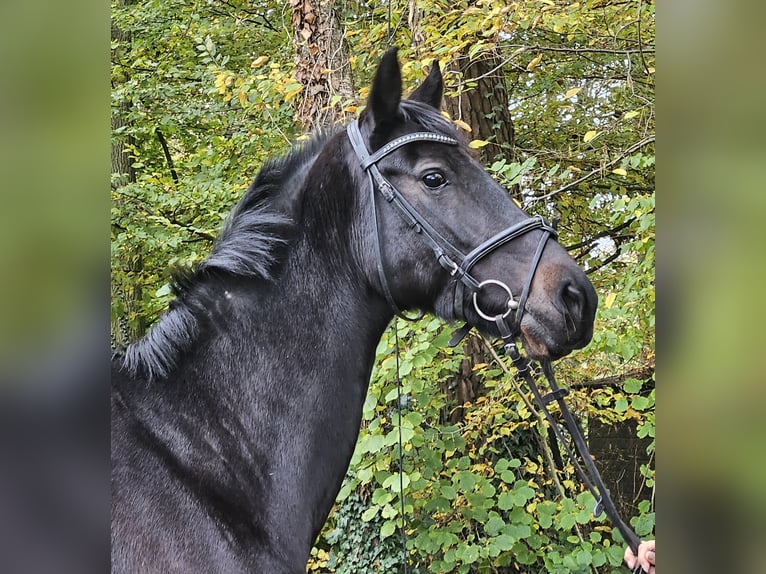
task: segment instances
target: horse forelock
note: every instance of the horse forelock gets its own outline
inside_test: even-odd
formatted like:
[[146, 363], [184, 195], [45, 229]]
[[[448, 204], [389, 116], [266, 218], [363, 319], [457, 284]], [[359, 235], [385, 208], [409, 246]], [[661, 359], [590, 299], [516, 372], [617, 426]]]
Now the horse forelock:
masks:
[[453, 123], [446, 118], [437, 110], [429, 105], [413, 100], [402, 100], [400, 106], [405, 121], [411, 121], [419, 125], [426, 131], [436, 133], [457, 139], [460, 141], [466, 141], [465, 137], [457, 128]]
[[308, 141], [291, 149], [286, 155], [267, 161], [246, 192], [227, 218], [207, 258], [197, 265], [195, 269], [177, 269], [172, 273], [171, 286], [176, 298], [171, 304], [171, 308], [159, 318], [142, 339], [130, 345], [123, 356], [123, 366], [133, 378], [142, 376], [150, 380], [164, 378], [177, 366], [180, 355], [191, 348], [202, 330], [198, 306], [194, 304], [192, 295], [197, 285], [208, 276], [226, 274], [269, 281], [273, 279], [280, 260], [278, 253], [280, 247], [286, 247], [294, 222], [292, 216], [293, 205], [299, 200], [297, 190], [302, 187], [307, 167], [311, 165], [332, 134], [328, 131], [317, 133]]

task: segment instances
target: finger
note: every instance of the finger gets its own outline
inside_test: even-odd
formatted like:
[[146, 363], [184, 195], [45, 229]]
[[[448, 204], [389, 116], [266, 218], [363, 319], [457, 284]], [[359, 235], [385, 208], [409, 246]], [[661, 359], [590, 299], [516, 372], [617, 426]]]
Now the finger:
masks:
[[629, 569], [634, 569], [637, 559], [630, 547], [626, 547], [624, 554], [624, 560]]
[[646, 556], [647, 559], [650, 564], [655, 565], [655, 551], [651, 550], [647, 551]]

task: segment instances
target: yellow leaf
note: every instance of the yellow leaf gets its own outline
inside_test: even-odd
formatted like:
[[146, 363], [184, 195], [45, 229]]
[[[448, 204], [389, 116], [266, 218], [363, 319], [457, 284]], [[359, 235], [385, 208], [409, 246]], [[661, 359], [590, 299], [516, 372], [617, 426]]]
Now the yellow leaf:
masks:
[[290, 89], [285, 93], [284, 97], [284, 101], [287, 102], [294, 98], [295, 96], [303, 90], [303, 85], [291, 85]]
[[269, 59], [269, 57], [267, 56], [260, 56], [254, 60], [251, 64], [251, 68], [255, 69], [261, 66], [266, 63]]
[[243, 90], [240, 90], [238, 94], [238, 98], [240, 105], [244, 108], [246, 105], [248, 101], [247, 93]]
[[573, 88], [568, 90], [565, 94], [565, 99], [571, 98], [572, 97], [581, 91], [581, 88]]
[[538, 65], [541, 62], [543, 55], [541, 52], [540, 54], [531, 60], [528, 64], [526, 68], [526, 71], [532, 72]]
[[465, 131], [469, 133], [472, 131], [471, 126], [462, 120], [458, 119], [454, 120], [454, 122], [456, 125]]
[[575, 173], [581, 173], [582, 171], [581, 169], [575, 166], [571, 165], [569, 165], [566, 169]]
[[625, 112], [624, 119], [630, 119], [638, 116], [640, 112], [636, 111], [630, 111], [626, 113]]
[[617, 168], [613, 170], [612, 169], [612, 173], [617, 174], [615, 175], [625, 176], [627, 175], [627, 171], [625, 169], [619, 168]]
[[606, 297], [604, 301], [604, 305], [607, 309], [611, 308], [615, 301], [616, 297], [616, 293], [612, 292], [610, 292]]
[[655, 72], [655, 68], [653, 67], [648, 67], [647, 71], [651, 74], [654, 74]]
[[586, 143], [592, 140], [599, 135], [600, 132], [599, 132], [595, 130], [590, 130], [584, 135], [583, 140]]
[[476, 140], [473, 140], [468, 144], [470, 148], [475, 149], [477, 149], [485, 146], [489, 144], [491, 142], [484, 140], [474, 139]]

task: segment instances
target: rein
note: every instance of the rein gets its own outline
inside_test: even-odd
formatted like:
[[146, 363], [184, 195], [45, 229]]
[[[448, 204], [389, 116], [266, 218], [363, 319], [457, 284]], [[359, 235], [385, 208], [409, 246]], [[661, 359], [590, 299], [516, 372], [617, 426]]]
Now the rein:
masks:
[[[556, 381], [552, 365], [549, 361], [542, 361], [540, 365], [551, 390], [543, 396], [531, 372], [531, 362], [520, 354], [514, 337], [510, 336], [506, 327], [506, 335], [502, 335], [505, 353], [510, 357], [519, 377], [523, 378], [533, 395], [536, 403], [545, 416], [557, 439], [564, 449], [581, 479], [596, 500], [593, 515], [597, 517], [605, 513], [630, 547], [634, 555], [638, 555], [639, 538], [620, 516], [597, 468], [590, 453], [580, 427], [564, 400], [565, 396], [569, 393], [569, 389], [559, 387]], [[575, 454], [565, 439], [560, 425], [554, 418], [548, 407], [553, 400], [557, 403], [564, 419], [565, 426], [574, 443], [577, 453]], [[638, 574], [644, 571], [638, 564], [633, 572]], [[576, 454], [579, 456], [585, 468], [577, 461]], [[504, 322], [498, 315], [497, 322]]]

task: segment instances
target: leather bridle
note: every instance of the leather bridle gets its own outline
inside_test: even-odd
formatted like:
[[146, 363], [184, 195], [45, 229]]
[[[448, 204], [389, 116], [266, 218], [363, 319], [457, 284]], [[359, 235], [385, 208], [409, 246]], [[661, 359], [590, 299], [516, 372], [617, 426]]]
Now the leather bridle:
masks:
[[[454, 314], [457, 319], [465, 320], [464, 302], [466, 288], [471, 295], [475, 311], [484, 319], [494, 322], [495, 316], [485, 312], [479, 304], [478, 295], [481, 291], [493, 285], [505, 291], [507, 295], [506, 310], [500, 315], [514, 336], [519, 335], [521, 322], [534, 275], [548, 239], [557, 236], [556, 231], [539, 216], [533, 216], [496, 234], [465, 254], [441, 234], [414, 208], [391, 182], [383, 176], [377, 166], [379, 161], [400, 147], [416, 142], [432, 142], [447, 145], [458, 145], [458, 140], [448, 136], [432, 132], [414, 132], [394, 139], [373, 153], [369, 153], [356, 120], [347, 127], [347, 134], [362, 168], [367, 174], [369, 179], [377, 273], [384, 297], [397, 315], [403, 316], [400, 306], [396, 303], [389, 287], [383, 263], [377, 212], [376, 189], [388, 203], [394, 206], [399, 214], [413, 231], [421, 236], [431, 248], [438, 262], [455, 280], [453, 304]], [[514, 299], [511, 289], [504, 283], [495, 279], [480, 281], [471, 274], [472, 268], [482, 259], [503, 245], [535, 229], [542, 231], [526, 280], [518, 300]], [[508, 318], [515, 311], [513, 319], [509, 322]]]
[[[369, 153], [356, 120], [347, 127], [347, 134], [362, 168], [368, 174], [378, 275], [384, 297], [397, 315], [407, 318], [395, 301], [388, 285], [383, 264], [377, 215], [376, 188], [388, 203], [394, 206], [410, 228], [428, 243], [440, 265], [455, 279], [454, 310], [456, 318], [465, 320], [464, 295], [466, 287], [472, 295], [474, 309], [480, 317], [495, 324], [504, 343], [504, 348], [521, 378], [527, 383], [555, 435], [573, 462], [576, 470], [597, 502], [593, 512], [597, 516], [606, 512], [636, 556], [640, 539], [621, 518], [593, 460], [579, 426], [563, 399], [568, 393], [568, 388], [558, 388], [550, 361], [541, 363], [542, 371], [549, 383], [550, 393], [542, 395], [531, 373], [532, 363], [520, 354], [516, 344], [526, 303], [534, 276], [548, 239], [557, 237], [556, 231], [539, 216], [533, 216], [496, 234], [465, 254], [444, 237], [407, 201], [399, 190], [379, 172], [377, 162], [399, 148], [414, 142], [430, 142], [453, 146], [459, 143], [455, 138], [432, 132], [414, 132], [394, 139], [373, 153]], [[505, 244], [535, 229], [542, 231], [527, 277], [518, 300], [514, 299], [511, 289], [504, 283], [495, 279], [480, 281], [470, 273], [477, 262]], [[507, 292], [506, 310], [497, 314], [485, 313], [478, 301], [478, 294], [491, 284]], [[552, 401], [557, 402], [575, 449], [583, 464], [580, 464], [548, 407]], [[454, 346], [470, 330], [467, 324], [449, 344]], [[639, 564], [633, 572], [643, 572]], [[515, 310], [514, 317], [510, 322], [509, 317]]]

